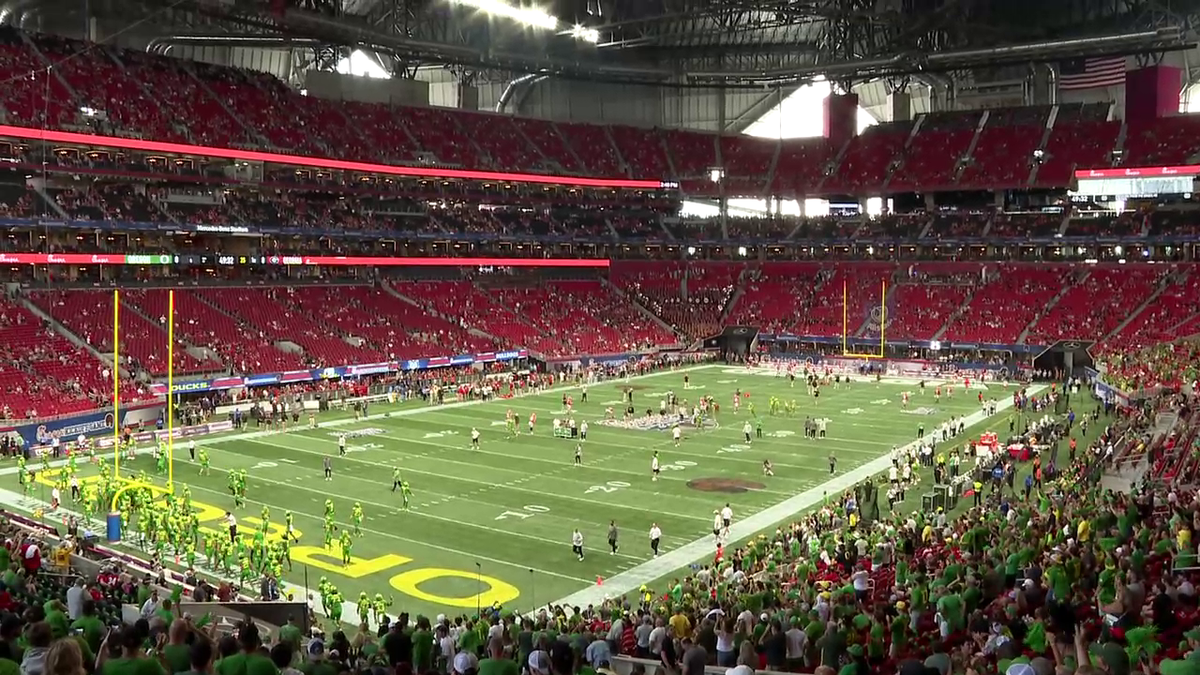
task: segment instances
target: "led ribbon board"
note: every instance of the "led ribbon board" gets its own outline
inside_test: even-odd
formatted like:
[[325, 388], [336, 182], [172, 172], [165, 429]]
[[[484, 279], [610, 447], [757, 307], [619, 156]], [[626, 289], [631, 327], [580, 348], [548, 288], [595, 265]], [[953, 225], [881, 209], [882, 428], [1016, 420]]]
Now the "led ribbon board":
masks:
[[670, 181], [597, 178], [420, 167], [397, 166], [207, 146], [183, 144], [68, 132], [45, 130], [6, 125], [0, 125], [0, 136], [56, 143], [123, 149], [143, 152], [199, 156], [255, 162], [272, 163], [344, 171], [383, 174], [405, 177], [439, 179], [453, 178], [470, 180], [606, 188], [653, 190], [675, 188], [679, 185]]
[[[309, 256], [264, 256], [261, 264], [271, 266], [346, 266], [403, 267], [489, 267], [556, 268], [608, 268], [612, 265], [608, 259], [483, 258], [455, 258]], [[169, 254], [56, 254], [34, 253], [0, 253], [0, 264], [59, 264], [89, 266], [94, 265], [119, 265], [130, 266], [139, 265], [166, 266], [180, 263], [182, 257]]]

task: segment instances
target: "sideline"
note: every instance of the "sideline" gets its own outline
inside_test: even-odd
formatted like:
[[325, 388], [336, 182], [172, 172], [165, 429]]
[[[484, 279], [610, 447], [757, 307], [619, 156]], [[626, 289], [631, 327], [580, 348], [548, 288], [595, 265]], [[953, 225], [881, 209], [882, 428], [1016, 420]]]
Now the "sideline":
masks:
[[[696, 561], [710, 559], [715, 549], [711, 536], [705, 536], [604, 580], [603, 586], [593, 585], [553, 602], [550, 606], [582, 607], [601, 604], [606, 599], [623, 595], [685, 567]], [[824, 483], [736, 522], [731, 527], [727, 542], [732, 543], [746, 539], [775, 524], [793, 517], [823, 502], [827, 494], [837, 494], [865, 479], [885, 471], [891, 463], [890, 453], [859, 466]], [[980, 410], [965, 417], [966, 427], [970, 428], [988, 419]], [[996, 418], [1013, 405], [1010, 397], [998, 401]], [[915, 441], [903, 447], [907, 449], [917, 445]], [[1035, 394], [1044, 387], [1030, 388]]]

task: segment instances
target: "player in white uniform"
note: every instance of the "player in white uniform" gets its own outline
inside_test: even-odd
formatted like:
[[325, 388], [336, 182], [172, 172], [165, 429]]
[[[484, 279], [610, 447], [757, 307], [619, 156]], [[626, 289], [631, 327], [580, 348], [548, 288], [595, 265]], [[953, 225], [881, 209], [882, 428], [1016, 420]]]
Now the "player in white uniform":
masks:
[[478, 449], [480, 444], [480, 434], [476, 428], [472, 428], [471, 435], [471, 444], [473, 448]]
[[338, 440], [339, 456], [344, 456], [347, 454], [346, 443], [346, 434], [339, 434]]
[[677, 448], [681, 442], [682, 432], [681, 428], [677, 423], [673, 428], [672, 432], [674, 444]]
[[579, 530], [575, 529], [572, 535], [572, 549], [579, 561], [584, 561], [584, 540], [583, 536]]
[[652, 481], [656, 482], [658, 480], [660, 472], [660, 465], [659, 460], [658, 453], [659, 452], [655, 451], [652, 460], [651, 465], [652, 477]]
[[731, 525], [733, 513], [730, 504], [727, 503], [720, 513], [723, 524], [725, 530], [728, 531]]

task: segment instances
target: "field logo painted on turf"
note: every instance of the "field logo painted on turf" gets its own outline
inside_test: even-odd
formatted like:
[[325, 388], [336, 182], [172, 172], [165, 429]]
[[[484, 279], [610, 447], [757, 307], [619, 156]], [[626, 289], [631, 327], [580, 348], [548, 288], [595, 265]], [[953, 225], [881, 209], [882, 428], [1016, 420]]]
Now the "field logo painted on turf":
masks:
[[[677, 424], [681, 427], [688, 428], [696, 428], [690, 417], [681, 421], [677, 415], [652, 415], [639, 417], [630, 420], [618, 419], [608, 419], [598, 420], [596, 424], [617, 428], [641, 431], [667, 431]], [[713, 419], [705, 418], [701, 424], [701, 428], [706, 429], [717, 428], [717, 424]]]
[[776, 438], [784, 438], [796, 436], [796, 432], [791, 430], [778, 430], [776, 431], [770, 432], [764, 435], [771, 437]]
[[891, 404], [891, 399], [877, 399], [870, 402], [872, 403], [870, 404], [883, 406]]
[[905, 414], [928, 416], [938, 413], [937, 409], [928, 407], [920, 407], [910, 410], [902, 410], [901, 412]]
[[328, 436], [337, 437], [344, 435], [348, 438], [363, 437], [381, 435], [387, 434], [382, 428], [369, 427], [364, 429], [352, 430], [346, 432], [330, 431], [326, 432]]
[[459, 432], [452, 430], [444, 430], [440, 431], [432, 432], [427, 432], [422, 438], [427, 439], [441, 438], [449, 436], [455, 436], [459, 434]]
[[865, 411], [861, 408], [849, 408], [851, 409], [844, 410], [842, 414], [853, 415], [858, 415], [863, 413]]

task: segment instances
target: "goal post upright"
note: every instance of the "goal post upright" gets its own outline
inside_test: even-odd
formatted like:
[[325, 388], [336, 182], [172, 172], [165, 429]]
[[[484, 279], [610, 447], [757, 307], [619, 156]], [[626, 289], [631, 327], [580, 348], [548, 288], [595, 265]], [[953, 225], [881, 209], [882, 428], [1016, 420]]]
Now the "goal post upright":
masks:
[[888, 317], [887, 316], [886, 302], [887, 294], [887, 279], [881, 280], [880, 313], [880, 339], [879, 358], [884, 358], [886, 342], [886, 337], [885, 335]]
[[121, 431], [119, 402], [120, 394], [119, 332], [120, 306], [120, 296], [118, 288], [113, 290], [113, 337], [112, 364], [113, 404], [113, 426], [114, 478], [120, 479], [120, 449]]
[[173, 472], [174, 465], [173, 454], [174, 436], [173, 432], [174, 402], [173, 390], [174, 350], [174, 338], [175, 306], [174, 289], [168, 292], [167, 336], [168, 375], [165, 412], [167, 433], [166, 449], [167, 453], [167, 468], [168, 472], [167, 485], [169, 493], [174, 493]]

